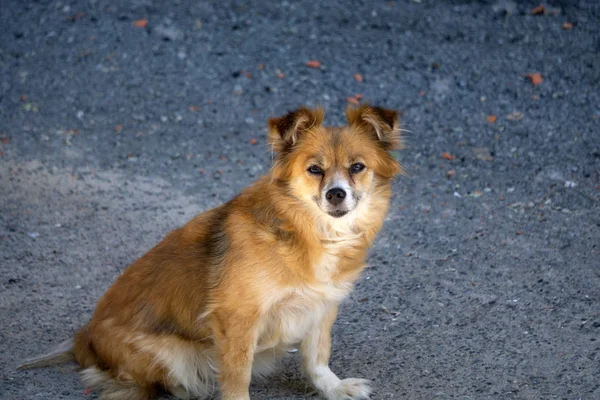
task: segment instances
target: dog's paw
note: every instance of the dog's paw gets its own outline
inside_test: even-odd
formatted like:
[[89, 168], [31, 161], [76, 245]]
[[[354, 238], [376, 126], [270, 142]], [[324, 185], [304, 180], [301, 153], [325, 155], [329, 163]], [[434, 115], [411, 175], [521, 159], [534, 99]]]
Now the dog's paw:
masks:
[[340, 381], [339, 384], [326, 394], [327, 400], [350, 400], [369, 399], [372, 390], [370, 381], [365, 379], [348, 378]]

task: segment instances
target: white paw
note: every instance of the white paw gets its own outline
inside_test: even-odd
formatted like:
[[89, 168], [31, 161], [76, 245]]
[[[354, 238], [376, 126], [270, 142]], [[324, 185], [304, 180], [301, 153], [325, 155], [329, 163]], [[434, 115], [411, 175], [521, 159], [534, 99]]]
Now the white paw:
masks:
[[365, 379], [348, 378], [339, 381], [338, 385], [334, 387], [325, 394], [325, 397], [329, 400], [350, 400], [369, 399], [372, 390], [370, 381]]

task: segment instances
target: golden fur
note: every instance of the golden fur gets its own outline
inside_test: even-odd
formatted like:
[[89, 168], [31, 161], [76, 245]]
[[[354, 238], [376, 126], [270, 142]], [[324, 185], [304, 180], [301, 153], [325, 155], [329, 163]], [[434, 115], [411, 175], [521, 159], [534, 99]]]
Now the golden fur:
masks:
[[182, 227], [171, 232], [156, 246], [126, 269], [100, 300], [90, 322], [79, 330], [72, 341], [65, 342], [56, 351], [28, 363], [24, 367], [44, 366], [73, 357], [82, 368], [84, 381], [101, 391], [101, 400], [151, 399], [160, 391], [167, 391], [180, 398], [203, 398], [218, 386], [224, 400], [248, 400], [251, 376], [269, 374], [275, 361], [299, 345], [304, 372], [313, 385], [329, 400], [367, 398], [370, 392], [369, 382], [361, 379], [340, 379], [329, 369], [330, 333], [340, 301], [348, 294], [364, 266], [367, 252], [383, 223], [391, 194], [391, 180], [402, 168], [389, 152], [401, 144], [396, 112], [374, 107], [363, 106], [346, 111], [348, 127], [326, 127], [322, 125], [323, 111], [303, 108], [269, 121], [269, 141], [277, 155], [269, 173], [229, 202], [199, 215]]

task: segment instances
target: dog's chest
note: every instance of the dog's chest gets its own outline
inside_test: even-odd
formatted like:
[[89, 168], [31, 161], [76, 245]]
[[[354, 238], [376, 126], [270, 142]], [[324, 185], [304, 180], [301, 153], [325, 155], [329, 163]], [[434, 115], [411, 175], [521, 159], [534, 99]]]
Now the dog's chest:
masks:
[[290, 290], [278, 304], [268, 313], [259, 342], [259, 351], [274, 347], [290, 347], [301, 342], [311, 329], [318, 324], [330, 307], [334, 307], [351, 289], [351, 283], [338, 285], [319, 285], [300, 289]]
[[324, 315], [331, 307], [335, 307], [350, 291], [352, 287], [352, 281], [338, 280], [334, 278], [342, 259], [347, 259], [348, 252], [353, 252], [361, 239], [361, 235], [353, 235], [349, 237], [341, 237], [335, 236], [322, 242], [322, 250], [312, 265], [314, 281], [295, 288], [287, 289], [273, 305], [267, 315], [259, 342], [259, 351], [274, 347], [289, 347], [301, 342], [311, 329], [320, 322]]
[[320, 257], [313, 266], [313, 272], [315, 277], [319, 282], [330, 283], [333, 278], [340, 268], [346, 267], [346, 264], [357, 264], [352, 266], [362, 265], [363, 260], [358, 255], [363, 253], [364, 242], [363, 241], [363, 235], [359, 234], [331, 234], [322, 240], [322, 251]]

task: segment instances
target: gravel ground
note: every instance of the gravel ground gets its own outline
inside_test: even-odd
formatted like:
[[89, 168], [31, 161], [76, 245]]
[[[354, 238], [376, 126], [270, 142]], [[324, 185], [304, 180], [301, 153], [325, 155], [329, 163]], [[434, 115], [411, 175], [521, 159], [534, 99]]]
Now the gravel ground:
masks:
[[[386, 226], [372, 251], [369, 265], [351, 297], [343, 305], [334, 332], [332, 368], [342, 376], [373, 379], [376, 399], [600, 399], [600, 43], [600, 3], [594, 0], [553, 1], [538, 15], [531, 14], [538, 2], [413, 0], [345, 2], [283, 1], [216, 1], [1, 0], [0, 15], [0, 399], [94, 399], [79, 382], [74, 365], [22, 372], [14, 369], [21, 359], [41, 352], [73, 334], [91, 316], [95, 303], [118, 274], [170, 230], [200, 212], [228, 199], [267, 170], [271, 157], [265, 138], [266, 119], [304, 104], [326, 106], [328, 124], [341, 124], [346, 103], [364, 101], [401, 110], [409, 148], [397, 153], [409, 173], [394, 183], [395, 196]], [[291, 356], [268, 383], [257, 382], [250, 388], [254, 399], [300, 399], [315, 396], [299, 373], [297, 356]], [[318, 69], [305, 65], [310, 60], [320, 61]]]

